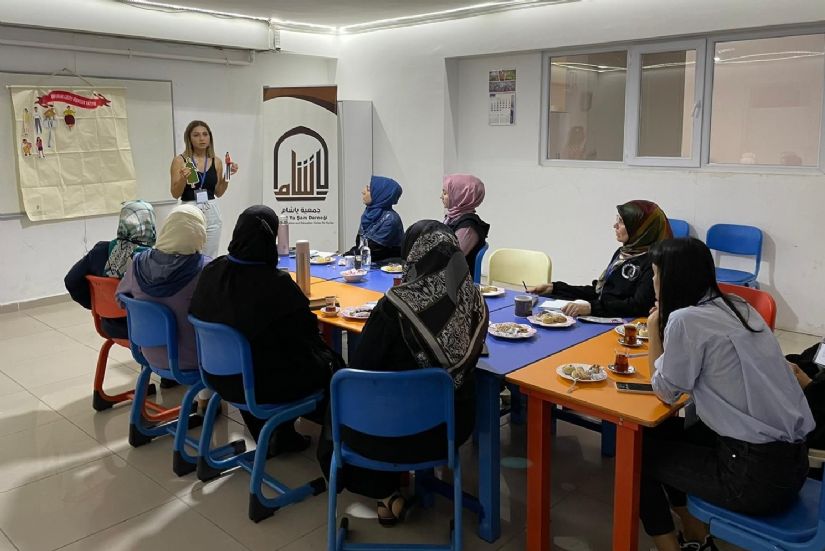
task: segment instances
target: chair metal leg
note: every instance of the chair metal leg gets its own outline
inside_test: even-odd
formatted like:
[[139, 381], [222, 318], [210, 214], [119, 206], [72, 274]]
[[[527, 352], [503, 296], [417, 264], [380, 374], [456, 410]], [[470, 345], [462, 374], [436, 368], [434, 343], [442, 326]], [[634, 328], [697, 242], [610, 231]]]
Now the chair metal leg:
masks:
[[238, 466], [241, 457], [246, 451], [246, 443], [241, 439], [217, 448], [211, 449], [211, 440], [221, 401], [220, 395], [214, 394], [210, 399], [205, 412], [200, 440], [198, 444], [197, 475], [199, 480], [206, 482], [218, 477], [227, 470]]
[[327, 551], [336, 551], [341, 548], [346, 537], [346, 530], [342, 524], [342, 530], [336, 532], [337, 504], [337, 486], [338, 466], [334, 454], [330, 466], [327, 521]]

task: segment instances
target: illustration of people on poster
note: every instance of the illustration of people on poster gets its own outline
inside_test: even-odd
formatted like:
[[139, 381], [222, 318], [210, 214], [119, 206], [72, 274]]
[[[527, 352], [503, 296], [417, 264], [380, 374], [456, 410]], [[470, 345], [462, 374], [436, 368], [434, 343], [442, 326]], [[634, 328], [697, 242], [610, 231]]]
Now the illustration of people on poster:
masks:
[[515, 125], [516, 69], [510, 69], [508, 70], [498, 70], [489, 72], [489, 102], [488, 119], [489, 125], [500, 126]]

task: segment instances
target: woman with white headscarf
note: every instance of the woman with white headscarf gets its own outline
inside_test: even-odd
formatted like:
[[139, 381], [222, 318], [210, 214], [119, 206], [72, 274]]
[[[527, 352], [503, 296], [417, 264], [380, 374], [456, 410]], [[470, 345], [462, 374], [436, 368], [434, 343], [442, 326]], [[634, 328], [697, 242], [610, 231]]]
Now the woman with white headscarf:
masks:
[[[202, 211], [193, 205], [183, 204], [173, 209], [166, 220], [154, 248], [137, 254], [127, 269], [124, 277], [118, 287], [118, 293], [129, 295], [137, 299], [163, 304], [171, 309], [176, 316], [178, 333], [179, 367], [185, 370], [198, 368], [194, 329], [187, 319], [189, 306], [202, 269], [211, 259], [201, 254], [206, 241], [206, 224]], [[148, 348], [141, 351], [150, 363], [161, 368], [167, 368], [166, 348]]]

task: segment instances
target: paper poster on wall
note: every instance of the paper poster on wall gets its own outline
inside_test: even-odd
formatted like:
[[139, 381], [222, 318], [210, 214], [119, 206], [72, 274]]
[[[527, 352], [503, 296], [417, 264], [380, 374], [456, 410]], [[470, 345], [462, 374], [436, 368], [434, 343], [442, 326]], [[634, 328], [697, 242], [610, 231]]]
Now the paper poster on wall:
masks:
[[128, 132], [125, 89], [60, 86], [55, 88], [39, 86], [9, 86], [15, 121], [14, 127], [18, 182], [27, 216], [33, 221], [68, 218], [118, 212], [122, 202], [136, 197], [136, 178]]
[[338, 249], [338, 241], [337, 90], [335, 86], [266, 88], [263, 93], [264, 203], [272, 207], [281, 219], [289, 221], [291, 244], [300, 239], [308, 239], [312, 249], [333, 251]]
[[515, 121], [516, 97], [516, 69], [510, 69], [508, 70], [497, 70], [489, 72], [489, 106], [488, 117], [489, 125], [499, 126], [514, 125]]

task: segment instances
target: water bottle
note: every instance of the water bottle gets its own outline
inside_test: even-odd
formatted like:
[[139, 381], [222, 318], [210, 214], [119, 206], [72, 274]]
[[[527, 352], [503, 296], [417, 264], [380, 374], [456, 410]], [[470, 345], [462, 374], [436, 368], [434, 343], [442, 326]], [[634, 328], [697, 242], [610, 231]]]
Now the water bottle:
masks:
[[362, 243], [360, 251], [362, 269], [369, 271], [371, 266], [371, 251], [368, 245], [368, 241], [366, 238], [362, 238]]
[[298, 240], [296, 243], [296, 282], [303, 293], [308, 297], [310, 296], [310, 276], [309, 253], [309, 241], [305, 240]]

